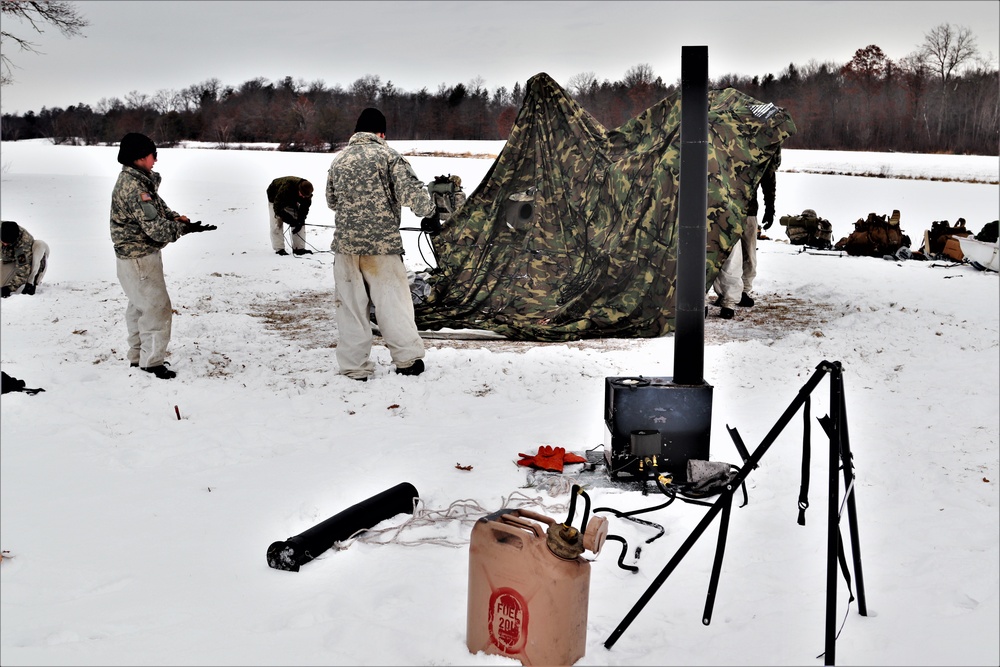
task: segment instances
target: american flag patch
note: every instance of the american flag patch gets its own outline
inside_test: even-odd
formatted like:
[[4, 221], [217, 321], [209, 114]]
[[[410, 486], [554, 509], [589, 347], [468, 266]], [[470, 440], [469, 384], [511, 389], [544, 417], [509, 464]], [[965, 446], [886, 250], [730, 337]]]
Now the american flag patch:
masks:
[[148, 202], [152, 200], [151, 196], [148, 193], [144, 192], [140, 194], [141, 201]]

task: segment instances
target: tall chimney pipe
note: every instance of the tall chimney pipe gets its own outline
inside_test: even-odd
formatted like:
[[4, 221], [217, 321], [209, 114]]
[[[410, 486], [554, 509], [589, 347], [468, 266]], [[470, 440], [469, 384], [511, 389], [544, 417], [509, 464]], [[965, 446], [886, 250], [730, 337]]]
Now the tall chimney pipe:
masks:
[[708, 46], [682, 46], [681, 95], [681, 137], [678, 216], [679, 220], [677, 263], [674, 369], [673, 383], [683, 385], [704, 384], [704, 326], [707, 226], [708, 130]]

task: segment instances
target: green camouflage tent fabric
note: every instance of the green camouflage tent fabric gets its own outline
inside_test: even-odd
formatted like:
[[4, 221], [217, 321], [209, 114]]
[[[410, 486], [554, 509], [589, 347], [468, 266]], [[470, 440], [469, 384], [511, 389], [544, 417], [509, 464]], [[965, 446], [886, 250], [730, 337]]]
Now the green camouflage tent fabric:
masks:
[[[431, 238], [438, 266], [427, 279], [431, 293], [415, 307], [417, 324], [423, 331], [445, 328], [490, 330], [513, 340], [564, 341], [580, 339], [658, 337], [674, 330], [680, 150], [680, 90], [616, 129], [608, 131], [544, 72], [528, 80], [524, 101], [505, 146], [478, 187], [440, 232]], [[706, 292], [741, 233], [747, 205], [768, 161], [778, 154], [781, 142], [796, 131], [788, 112], [729, 88], [709, 92], [708, 193]]]

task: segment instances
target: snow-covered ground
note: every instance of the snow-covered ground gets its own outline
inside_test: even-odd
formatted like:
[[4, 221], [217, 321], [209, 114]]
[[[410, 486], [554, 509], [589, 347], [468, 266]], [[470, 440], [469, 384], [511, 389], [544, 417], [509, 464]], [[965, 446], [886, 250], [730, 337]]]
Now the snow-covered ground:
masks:
[[[52, 247], [48, 277], [34, 296], [15, 295], [2, 301], [2, 368], [44, 393], [2, 395], [0, 482], [0, 662], [4, 665], [509, 665], [512, 659], [471, 653], [465, 645], [470, 522], [502, 507], [526, 506], [562, 522], [567, 516], [569, 483], [582, 480], [594, 506], [629, 511], [661, 504], [663, 497], [585, 477], [568, 465], [562, 478], [531, 476], [517, 455], [549, 444], [579, 453], [603, 447], [605, 377], [673, 375], [674, 337], [553, 344], [427, 339], [427, 371], [417, 378], [394, 375], [385, 348], [376, 345], [377, 375], [364, 385], [337, 375], [330, 227], [308, 227], [312, 256], [275, 257], [268, 243], [265, 187], [277, 175], [300, 174], [322, 188], [331, 155], [242, 150], [160, 149], [161, 194], [172, 208], [220, 229], [183, 238], [163, 251], [167, 280], [176, 313], [170, 360], [179, 377], [166, 382], [127, 367], [123, 297], [107, 230], [110, 195], [117, 174], [116, 147], [66, 147], [37, 142], [2, 143], [2, 218], [17, 221]], [[788, 244], [777, 222], [760, 244], [755, 306], [724, 322], [713, 307], [705, 327], [705, 381], [714, 387], [711, 459], [739, 463], [728, 425], [755, 450], [824, 359], [843, 365], [868, 616], [860, 616], [839, 574], [837, 664], [872, 665], [995, 665], [1000, 663], [1000, 505], [997, 491], [1000, 378], [999, 276], [964, 265], [811, 254]], [[617, 566], [621, 545], [611, 541], [591, 562], [586, 652], [578, 665], [821, 664], [825, 625], [828, 448], [814, 420], [808, 524], [797, 525], [802, 419], [796, 415], [748, 478], [749, 505], [733, 510], [713, 622], [701, 624], [719, 524], [713, 524], [609, 650], [604, 644], [705, 514], [706, 508], [680, 502], [641, 516], [664, 527], [664, 536], [646, 545], [656, 530], [605, 513], [611, 533], [626, 538], [635, 575]], [[834, 240], [847, 236], [857, 219], [898, 209], [914, 248], [933, 221], [965, 219], [973, 233], [1000, 216], [1000, 162], [997, 158], [785, 150], [778, 178], [777, 216], [812, 208], [834, 224]], [[295, 573], [267, 567], [265, 549], [404, 481], [415, 485], [422, 525], [404, 526], [404, 513], [377, 526], [403, 528], [328, 551]], [[389, 142], [410, 158], [421, 179], [457, 173], [471, 193], [503, 142]], [[404, 231], [410, 268], [422, 269], [420, 234]], [[814, 419], [830, 412], [827, 381], [811, 396]], [[318, 199], [308, 223], [332, 226], [334, 218]], [[418, 226], [417, 218], [404, 210], [403, 226]]]

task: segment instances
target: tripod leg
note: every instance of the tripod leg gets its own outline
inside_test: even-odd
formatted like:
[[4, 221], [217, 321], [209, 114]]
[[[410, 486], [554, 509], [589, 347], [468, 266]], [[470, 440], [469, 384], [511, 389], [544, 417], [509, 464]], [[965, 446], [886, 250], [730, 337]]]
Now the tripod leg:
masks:
[[841, 400], [840, 413], [841, 432], [840, 443], [840, 456], [842, 460], [850, 535], [854, 568], [859, 613], [863, 616], [867, 616], [867, 609], [861, 558], [857, 513], [855, 497], [856, 493], [855, 477], [852, 453], [850, 447], [842, 375], [838, 372], [830, 380], [840, 385], [840, 396]]
[[727, 494], [724, 501], [720, 521], [717, 549], [710, 581], [703, 618], [703, 625], [709, 625], [711, 621], [726, 544], [732, 505], [732, 494]]
[[[828, 526], [826, 601], [825, 649], [824, 653], [825, 665], [835, 665], [837, 587], [837, 561], [840, 538], [838, 520], [839, 498], [839, 481], [838, 474], [839, 452], [838, 439], [839, 431], [835, 414], [829, 446]], [[839, 413], [839, 409], [834, 409], [833, 413]], [[832, 402], [838, 401], [835, 396]]]
[[[721, 509], [722, 497], [709, 510], [675, 554], [634, 605], [604, 643], [605, 648], [611, 649], [666, 580]], [[731, 504], [731, 495], [746, 479], [794, 415], [801, 407], [804, 401], [820, 382], [825, 373], [830, 372], [832, 366], [830, 362], [824, 361], [819, 364], [811, 377], [800, 390], [798, 394], [755, 450], [748, 460], [723, 494], [730, 496], [728, 500]]]

